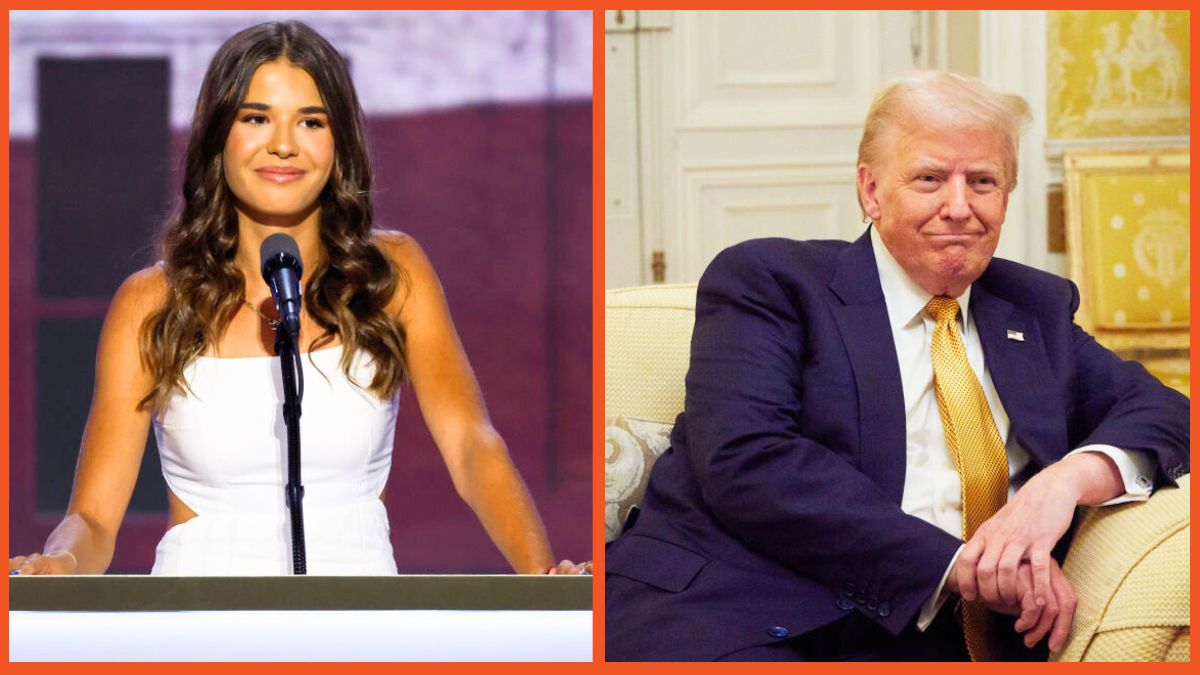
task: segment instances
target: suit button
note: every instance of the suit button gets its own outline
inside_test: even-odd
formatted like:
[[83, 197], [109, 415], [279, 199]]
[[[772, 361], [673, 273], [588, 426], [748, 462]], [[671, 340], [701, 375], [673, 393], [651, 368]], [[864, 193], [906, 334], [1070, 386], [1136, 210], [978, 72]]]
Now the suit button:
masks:
[[869, 610], [874, 611], [877, 609], [878, 603], [877, 598], [872, 597], [867, 600], [866, 605]]
[[859, 604], [865, 604], [867, 599], [865, 592], [859, 591], [853, 595], [853, 600]]
[[854, 603], [848, 598], [839, 596], [836, 601], [836, 604], [838, 608], [844, 611], [850, 610], [854, 608]]
[[776, 626], [769, 629], [768, 632], [769, 635], [776, 638], [784, 638], [788, 636], [789, 632], [787, 628], [780, 626]]
[[877, 614], [882, 617], [886, 617], [890, 615], [891, 609], [890, 604], [885, 601], [878, 604]]

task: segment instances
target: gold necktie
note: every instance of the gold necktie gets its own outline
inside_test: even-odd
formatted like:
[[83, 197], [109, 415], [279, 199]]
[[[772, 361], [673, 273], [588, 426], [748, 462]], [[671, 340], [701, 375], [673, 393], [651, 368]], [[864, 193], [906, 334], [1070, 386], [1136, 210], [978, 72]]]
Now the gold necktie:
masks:
[[[982, 388], [969, 364], [956, 320], [959, 310], [957, 299], [937, 295], [929, 301], [924, 310], [936, 321], [932, 339], [932, 357], [936, 395], [947, 444], [953, 455], [960, 475], [964, 541], [968, 541], [979, 527], [1006, 503], [1009, 477], [1006, 451]], [[974, 661], [995, 660], [988, 638], [991, 631], [991, 614], [981, 602], [964, 602], [962, 607], [964, 636], [969, 653]]]

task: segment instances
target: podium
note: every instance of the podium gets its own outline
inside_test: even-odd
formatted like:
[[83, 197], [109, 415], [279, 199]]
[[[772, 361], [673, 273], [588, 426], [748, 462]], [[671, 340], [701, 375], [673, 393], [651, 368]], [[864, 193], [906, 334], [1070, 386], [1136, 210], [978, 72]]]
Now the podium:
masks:
[[10, 661], [590, 661], [592, 653], [592, 578], [588, 576], [482, 575], [207, 577], [83, 575], [10, 577], [9, 654]]

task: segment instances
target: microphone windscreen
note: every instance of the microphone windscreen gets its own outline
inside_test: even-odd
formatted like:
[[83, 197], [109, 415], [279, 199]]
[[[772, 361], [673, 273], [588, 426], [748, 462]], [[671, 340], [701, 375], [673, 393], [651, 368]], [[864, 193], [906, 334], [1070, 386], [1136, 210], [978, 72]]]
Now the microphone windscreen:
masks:
[[297, 276], [302, 276], [302, 260], [297, 243], [290, 235], [283, 233], [276, 233], [267, 237], [262, 243], [260, 249], [260, 260], [261, 272], [265, 280], [268, 278], [272, 270], [282, 266], [294, 266]]

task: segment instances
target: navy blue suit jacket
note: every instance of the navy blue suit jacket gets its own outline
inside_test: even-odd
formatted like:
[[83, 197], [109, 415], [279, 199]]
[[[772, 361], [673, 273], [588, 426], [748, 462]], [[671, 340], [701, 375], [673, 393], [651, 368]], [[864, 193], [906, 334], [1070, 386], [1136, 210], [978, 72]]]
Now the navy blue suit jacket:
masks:
[[[741, 243], [716, 256], [699, 283], [684, 412], [678, 418], [669, 449], [655, 464], [638, 517], [606, 551], [606, 657], [611, 660], [711, 660], [739, 649], [805, 633], [858, 611], [895, 635], [911, 623], [935, 589], [961, 541], [900, 509], [906, 460], [905, 413], [898, 362], [870, 240], [866, 234], [855, 242], [766, 239]], [[1157, 460], [1156, 486], [1170, 485], [1188, 470], [1189, 400], [1160, 384], [1137, 363], [1122, 361], [1072, 323], [1079, 295], [1070, 281], [1015, 263], [995, 258], [973, 288], [970, 306], [989, 371], [1017, 439], [1039, 469], [1086, 443], [1149, 451]], [[1024, 342], [1007, 339], [1009, 329], [1023, 333]]]

